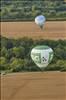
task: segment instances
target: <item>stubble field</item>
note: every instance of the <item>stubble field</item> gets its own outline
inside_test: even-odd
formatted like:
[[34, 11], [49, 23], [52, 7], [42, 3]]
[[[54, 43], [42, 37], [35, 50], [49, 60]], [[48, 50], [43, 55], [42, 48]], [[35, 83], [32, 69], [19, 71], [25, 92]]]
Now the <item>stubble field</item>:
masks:
[[33, 22], [1, 22], [1, 35], [9, 38], [18, 38], [27, 37], [35, 39], [41, 39], [39, 38], [48, 39], [54, 39], [52, 40], [56, 39], [54, 40], [62, 39], [66, 39], [66, 21], [49, 21], [51, 22], [46, 22], [44, 26], [44, 29], [42, 30], [41, 31], [40, 27]]
[[28, 73], [19, 73], [15, 74], [11, 73], [13, 74], [3, 75], [1, 78], [1, 89], [2, 91], [1, 96], [1, 100], [66, 100], [66, 73], [60, 72], [32, 72]]

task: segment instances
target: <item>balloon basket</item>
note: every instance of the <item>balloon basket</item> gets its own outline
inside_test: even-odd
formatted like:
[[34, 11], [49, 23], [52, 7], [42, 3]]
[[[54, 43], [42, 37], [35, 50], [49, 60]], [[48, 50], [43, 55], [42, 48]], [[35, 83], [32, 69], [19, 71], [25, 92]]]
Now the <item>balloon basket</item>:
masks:
[[44, 68], [40, 68], [41, 72], [44, 72]]

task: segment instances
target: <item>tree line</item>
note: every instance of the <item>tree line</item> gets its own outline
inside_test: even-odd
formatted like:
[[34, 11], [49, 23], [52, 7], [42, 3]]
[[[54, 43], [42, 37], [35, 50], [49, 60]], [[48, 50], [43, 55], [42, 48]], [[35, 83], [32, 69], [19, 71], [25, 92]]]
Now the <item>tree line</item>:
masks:
[[1, 21], [33, 21], [36, 16], [41, 14], [46, 16], [47, 20], [66, 20], [66, 2], [65, 4], [64, 0], [1, 0], [0, 5], [1, 5], [0, 10], [0, 17]]
[[0, 37], [0, 46], [1, 44], [0, 50], [1, 54], [0, 52], [0, 71], [5, 72], [17, 72], [32, 71], [40, 71], [40, 68], [37, 67], [32, 60], [30, 56], [30, 53], [33, 47], [35, 47], [37, 45], [47, 45], [53, 49], [54, 53], [54, 57], [51, 63], [45, 68], [44, 67], [44, 71], [57, 71], [55, 70], [60, 71], [66, 71], [66, 40], [56, 40], [58, 41], [52, 40], [46, 40], [42, 39], [38, 40], [35, 40], [25, 37], [21, 39], [9, 39], [4, 37]]

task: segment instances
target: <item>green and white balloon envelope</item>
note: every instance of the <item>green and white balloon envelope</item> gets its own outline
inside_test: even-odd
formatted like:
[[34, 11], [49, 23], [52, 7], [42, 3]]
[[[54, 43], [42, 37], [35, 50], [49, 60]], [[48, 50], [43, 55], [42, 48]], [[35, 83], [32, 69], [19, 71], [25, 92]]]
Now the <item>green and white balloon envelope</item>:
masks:
[[53, 50], [49, 47], [45, 45], [39, 45], [41, 46], [37, 46], [31, 50], [31, 57], [34, 62], [37, 66], [41, 68], [46, 67], [47, 67], [50, 62], [52, 61], [53, 57]]

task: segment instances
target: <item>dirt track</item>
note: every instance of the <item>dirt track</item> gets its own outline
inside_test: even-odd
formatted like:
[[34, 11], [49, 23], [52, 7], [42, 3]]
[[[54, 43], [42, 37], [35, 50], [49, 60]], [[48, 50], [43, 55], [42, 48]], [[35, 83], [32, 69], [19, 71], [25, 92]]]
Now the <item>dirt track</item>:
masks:
[[66, 73], [56, 72], [37, 72], [33, 73], [29, 72], [31, 73], [22, 73], [14, 74], [6, 75], [2, 76], [1, 81], [2, 79], [1, 84], [2, 82], [1, 86], [2, 84], [1, 89], [2, 91], [1, 96], [1, 100], [66, 100]]
[[35, 39], [43, 38], [44, 39], [66, 39], [66, 21], [52, 21], [50, 22], [46, 22], [46, 23], [43, 30], [40, 29], [38, 25], [37, 25], [33, 22], [2, 22], [1, 25], [1, 35], [2, 35], [9, 38], [21, 38], [25, 36], [28, 37]]

